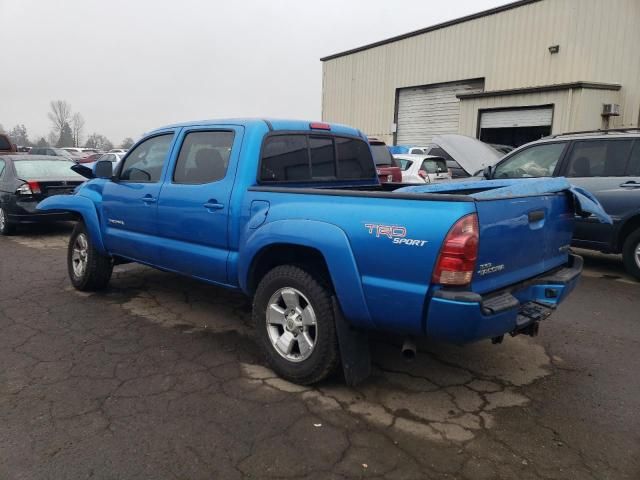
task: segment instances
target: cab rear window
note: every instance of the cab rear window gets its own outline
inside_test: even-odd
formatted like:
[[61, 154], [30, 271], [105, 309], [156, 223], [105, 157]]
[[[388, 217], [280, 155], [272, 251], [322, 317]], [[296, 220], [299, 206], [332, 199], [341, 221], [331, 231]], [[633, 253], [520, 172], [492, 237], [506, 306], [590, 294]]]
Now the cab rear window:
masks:
[[263, 146], [260, 169], [260, 181], [265, 183], [284, 182], [304, 182], [326, 180], [347, 180], [376, 179], [376, 174], [368, 144], [361, 139], [329, 135], [303, 134], [270, 135]]

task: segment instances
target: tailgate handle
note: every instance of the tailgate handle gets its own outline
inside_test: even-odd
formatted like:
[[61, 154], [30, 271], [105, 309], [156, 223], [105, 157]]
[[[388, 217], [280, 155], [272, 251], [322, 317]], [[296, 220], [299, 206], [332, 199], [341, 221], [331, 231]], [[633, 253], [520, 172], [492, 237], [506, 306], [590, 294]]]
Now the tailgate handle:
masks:
[[528, 217], [529, 223], [534, 223], [543, 220], [545, 216], [544, 210], [539, 210], [535, 211], [529, 212]]

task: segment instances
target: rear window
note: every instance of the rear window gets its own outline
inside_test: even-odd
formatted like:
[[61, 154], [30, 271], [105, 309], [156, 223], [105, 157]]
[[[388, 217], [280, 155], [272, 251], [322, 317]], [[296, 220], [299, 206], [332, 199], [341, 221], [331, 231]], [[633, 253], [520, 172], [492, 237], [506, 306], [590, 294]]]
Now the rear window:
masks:
[[382, 166], [380, 167], [389, 166], [398, 166], [394, 159], [389, 150], [385, 144], [371, 144], [370, 146], [376, 166]]
[[631, 156], [628, 169], [627, 175], [632, 176], [640, 176], [640, 140], [636, 140]]
[[267, 138], [263, 147], [260, 171], [260, 182], [300, 182], [327, 179], [356, 180], [361, 179], [372, 179], [376, 176], [370, 152], [367, 143], [359, 139], [343, 137], [315, 135], [295, 134], [291, 135], [274, 135]]
[[589, 177], [624, 176], [633, 140], [594, 140], [590, 141], [575, 141], [568, 164], [567, 177]]
[[70, 169], [75, 163], [71, 161], [43, 160], [19, 160], [14, 162], [14, 166], [17, 177], [23, 180], [38, 179], [46, 179], [75, 178], [82, 179], [84, 178]]
[[423, 161], [421, 169], [425, 171], [430, 174], [442, 173], [447, 172], [447, 165], [445, 159], [427, 159]]

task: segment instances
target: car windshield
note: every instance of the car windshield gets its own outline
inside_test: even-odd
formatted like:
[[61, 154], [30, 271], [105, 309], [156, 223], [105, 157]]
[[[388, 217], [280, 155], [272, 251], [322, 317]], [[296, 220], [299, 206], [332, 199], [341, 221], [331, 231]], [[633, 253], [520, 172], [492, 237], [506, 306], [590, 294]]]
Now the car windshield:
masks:
[[370, 146], [376, 166], [398, 166], [385, 144], [371, 144]]
[[17, 177], [24, 180], [29, 179], [57, 179], [61, 178], [78, 179], [84, 178], [70, 169], [74, 162], [59, 160], [19, 160], [14, 163]]

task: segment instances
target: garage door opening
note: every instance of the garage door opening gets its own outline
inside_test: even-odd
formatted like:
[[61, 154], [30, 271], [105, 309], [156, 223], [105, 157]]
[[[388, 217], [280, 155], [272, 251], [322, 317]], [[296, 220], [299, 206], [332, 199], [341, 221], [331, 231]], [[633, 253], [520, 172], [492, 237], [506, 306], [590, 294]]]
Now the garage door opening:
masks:
[[504, 109], [501, 110], [480, 112], [480, 120], [479, 139], [484, 142], [493, 144], [506, 145], [513, 147], [518, 147], [529, 142], [534, 141], [551, 134], [553, 111], [552, 107], [536, 108]]

